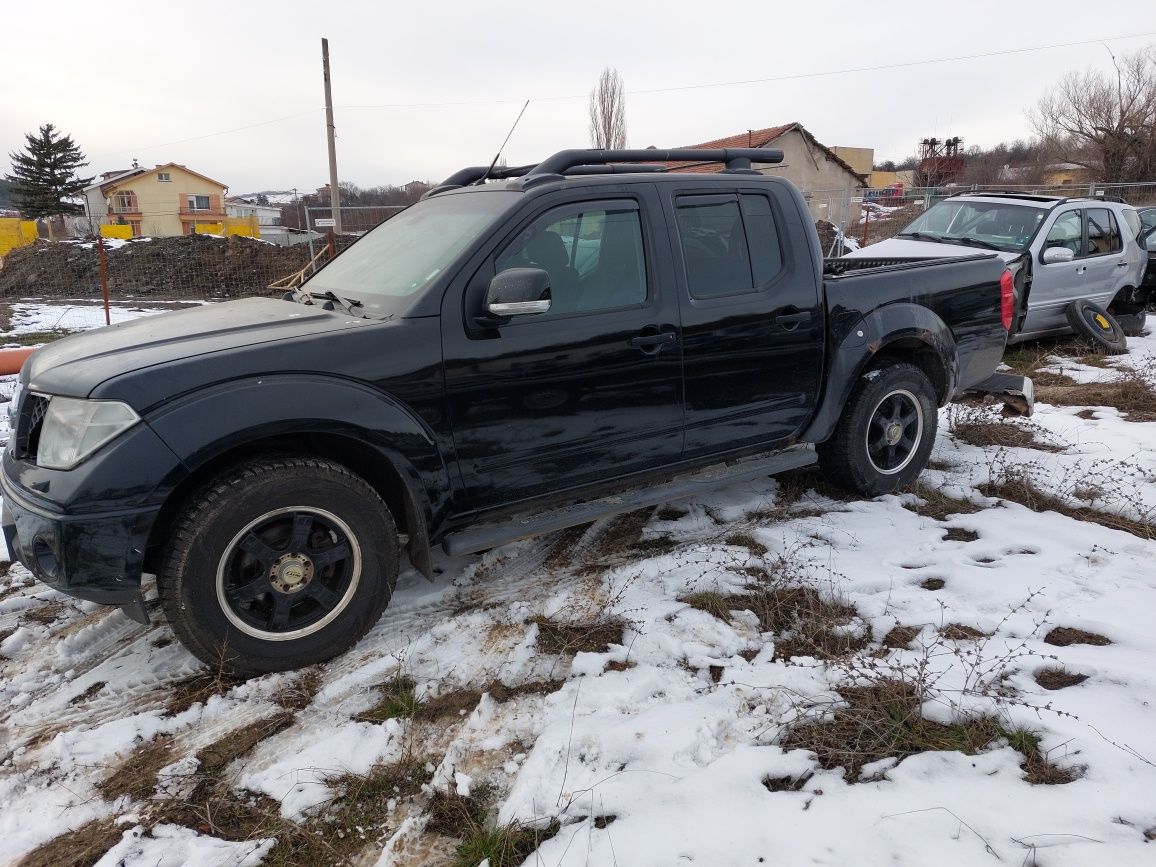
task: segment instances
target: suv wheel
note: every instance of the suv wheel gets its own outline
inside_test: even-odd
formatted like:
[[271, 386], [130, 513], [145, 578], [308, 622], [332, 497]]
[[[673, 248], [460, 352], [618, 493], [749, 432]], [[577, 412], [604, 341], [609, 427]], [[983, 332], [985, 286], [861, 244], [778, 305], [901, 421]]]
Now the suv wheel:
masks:
[[245, 463], [211, 483], [189, 502], [177, 520], [157, 579], [162, 605], [175, 633], [194, 654], [210, 665], [241, 676], [286, 670], [324, 661], [346, 650], [373, 626], [389, 602], [398, 571], [399, 546], [395, 524], [384, 502], [366, 482], [332, 461], [305, 458], [268, 458]]
[[916, 366], [905, 363], [896, 363], [870, 370], [856, 384], [833, 435], [817, 448], [821, 471], [832, 484], [870, 496], [893, 492], [909, 484], [924, 468], [934, 442], [938, 420], [935, 392], [926, 374]]

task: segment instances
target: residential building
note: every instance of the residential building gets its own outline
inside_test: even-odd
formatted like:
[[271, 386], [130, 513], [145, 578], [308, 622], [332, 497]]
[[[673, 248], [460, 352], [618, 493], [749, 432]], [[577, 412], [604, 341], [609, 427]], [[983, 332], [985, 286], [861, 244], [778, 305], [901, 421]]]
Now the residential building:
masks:
[[[684, 147], [701, 148], [747, 147], [781, 149], [784, 155], [782, 163], [755, 163], [753, 167], [760, 173], [785, 177], [804, 192], [814, 219], [825, 219], [839, 225], [858, 218], [858, 204], [854, 202], [857, 190], [867, 185], [866, 173], [860, 173], [832, 148], [824, 145], [799, 123], [793, 122], [785, 125], [754, 130]], [[722, 163], [668, 163], [672, 171], [709, 172], [723, 171]], [[856, 159], [861, 159], [862, 154], [856, 154]], [[864, 152], [869, 149], [851, 149]]]
[[160, 237], [194, 234], [200, 225], [201, 229], [219, 227], [226, 220], [224, 201], [228, 186], [179, 164], [168, 163], [147, 169], [141, 167], [103, 174], [101, 178], [83, 190], [85, 212], [92, 222], [100, 224], [116, 223], [130, 225], [134, 236]]

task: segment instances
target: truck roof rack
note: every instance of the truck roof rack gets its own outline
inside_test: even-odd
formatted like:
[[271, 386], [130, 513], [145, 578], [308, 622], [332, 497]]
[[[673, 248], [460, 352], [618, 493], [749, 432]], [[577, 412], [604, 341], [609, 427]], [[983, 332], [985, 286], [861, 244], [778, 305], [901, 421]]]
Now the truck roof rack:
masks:
[[571, 149], [557, 152], [540, 163], [528, 166], [495, 168], [487, 172], [487, 167], [477, 166], [465, 168], [456, 172], [425, 194], [423, 198], [490, 179], [522, 179], [519, 186], [523, 188], [551, 180], [558, 180], [568, 176], [621, 173], [663, 172], [667, 170], [666, 162], [711, 163], [723, 162], [725, 173], [758, 174], [752, 167], [752, 163], [781, 163], [784, 157], [782, 149], [767, 148], [651, 149]]

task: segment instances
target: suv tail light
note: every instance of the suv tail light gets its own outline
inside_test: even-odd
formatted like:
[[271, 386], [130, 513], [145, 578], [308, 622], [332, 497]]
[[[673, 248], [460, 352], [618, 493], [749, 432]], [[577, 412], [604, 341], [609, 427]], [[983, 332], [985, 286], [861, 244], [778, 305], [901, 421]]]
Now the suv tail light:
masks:
[[1000, 279], [1001, 322], [1005, 330], [1010, 331], [1012, 326], [1014, 309], [1014, 282], [1011, 270], [1005, 269]]

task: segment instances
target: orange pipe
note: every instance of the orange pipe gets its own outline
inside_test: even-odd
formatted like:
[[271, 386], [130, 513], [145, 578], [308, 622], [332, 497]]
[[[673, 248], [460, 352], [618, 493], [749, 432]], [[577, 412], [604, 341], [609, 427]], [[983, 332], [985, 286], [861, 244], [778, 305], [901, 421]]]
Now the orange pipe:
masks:
[[10, 375], [19, 373], [25, 361], [35, 350], [34, 348], [22, 348], [18, 349], [0, 349], [0, 375]]

